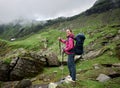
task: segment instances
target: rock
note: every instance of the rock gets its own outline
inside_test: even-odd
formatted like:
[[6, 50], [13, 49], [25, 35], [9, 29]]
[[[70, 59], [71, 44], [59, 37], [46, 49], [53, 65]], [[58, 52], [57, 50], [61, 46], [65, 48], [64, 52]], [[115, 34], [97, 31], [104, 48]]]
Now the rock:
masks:
[[9, 64], [6, 63], [2, 61], [0, 61], [0, 81], [5, 81], [9, 80]]
[[120, 34], [120, 30], [118, 30], [118, 34]]
[[31, 81], [32, 82], [36, 81], [38, 79], [36, 78], [32, 78]]
[[49, 83], [48, 88], [56, 88], [57, 86], [57, 84], [55, 83]]
[[112, 65], [115, 67], [120, 67], [120, 63], [116, 63]]
[[15, 86], [20, 82], [18, 81], [10, 81], [8, 82], [1, 83], [3, 84], [0, 86], [0, 88], [15, 88]]
[[100, 82], [104, 82], [110, 79], [110, 77], [104, 74], [100, 74], [96, 79], [97, 80]]
[[40, 62], [35, 60], [35, 59], [26, 58], [23, 57], [19, 58], [19, 59], [13, 69], [11, 70], [10, 75], [10, 80], [20, 80], [24, 78], [25, 77], [32, 77], [41, 72], [42, 72], [43, 68], [42, 64], [40, 63], [38, 63]]
[[48, 88], [48, 84], [35, 84], [37, 85], [33, 85], [29, 88]]
[[99, 64], [94, 64], [94, 68], [96, 69], [100, 69]]
[[31, 81], [27, 79], [24, 79], [18, 83], [14, 88], [31, 88], [29, 87], [33, 84], [32, 83]]
[[104, 47], [99, 50], [94, 51], [90, 51], [86, 54], [82, 56], [84, 57], [82, 58], [87, 59], [95, 58], [101, 55], [108, 50], [110, 49], [108, 48]]
[[43, 80], [45, 78], [45, 74], [41, 74], [39, 77], [39, 80]]
[[46, 56], [46, 61], [48, 64], [48, 66], [59, 66], [60, 65], [57, 55], [55, 53], [51, 53]]

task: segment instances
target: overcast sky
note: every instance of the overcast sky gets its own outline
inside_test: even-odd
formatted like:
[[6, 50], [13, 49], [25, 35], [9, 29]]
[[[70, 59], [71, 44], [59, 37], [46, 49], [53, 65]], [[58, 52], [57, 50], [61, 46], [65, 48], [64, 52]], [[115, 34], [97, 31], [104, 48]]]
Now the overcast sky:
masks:
[[40, 20], [44, 20], [58, 17], [62, 16], [66, 16], [66, 17], [75, 15], [80, 13], [90, 8], [94, 4], [96, 0], [0, 0], [0, 23], [5, 22], [9, 22], [19, 18], [32, 19]]

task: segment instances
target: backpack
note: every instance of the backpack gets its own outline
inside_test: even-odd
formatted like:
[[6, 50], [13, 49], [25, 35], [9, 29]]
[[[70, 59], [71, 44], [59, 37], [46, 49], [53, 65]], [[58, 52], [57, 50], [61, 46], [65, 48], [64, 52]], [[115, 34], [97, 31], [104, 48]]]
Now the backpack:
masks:
[[74, 39], [76, 41], [75, 45], [74, 50], [75, 55], [79, 55], [83, 54], [84, 51], [83, 48], [85, 37], [85, 35], [81, 33], [80, 33], [76, 35]]

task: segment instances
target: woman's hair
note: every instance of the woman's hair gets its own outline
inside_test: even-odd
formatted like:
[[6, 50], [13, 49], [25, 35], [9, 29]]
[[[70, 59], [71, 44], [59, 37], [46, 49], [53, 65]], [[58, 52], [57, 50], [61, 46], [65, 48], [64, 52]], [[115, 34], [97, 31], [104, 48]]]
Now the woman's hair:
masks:
[[71, 32], [73, 31], [69, 28], [66, 30], [69, 30]]

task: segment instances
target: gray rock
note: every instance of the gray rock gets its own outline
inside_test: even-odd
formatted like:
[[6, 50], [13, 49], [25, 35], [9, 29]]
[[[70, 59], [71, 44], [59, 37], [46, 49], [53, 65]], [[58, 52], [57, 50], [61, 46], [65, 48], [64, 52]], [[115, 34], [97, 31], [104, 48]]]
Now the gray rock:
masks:
[[19, 58], [18, 62], [16, 64], [12, 70], [11, 69], [10, 76], [10, 80], [20, 80], [24, 78], [25, 77], [31, 77], [36, 76], [34, 75], [40, 73], [43, 69], [43, 67], [41, 63], [38, 62], [40, 61], [35, 61], [34, 59], [26, 58]]
[[51, 53], [46, 56], [47, 65], [50, 66], [59, 66], [60, 65], [57, 55], [55, 53]]
[[99, 64], [94, 64], [94, 68], [96, 69], [100, 69], [100, 68]]
[[56, 88], [58, 84], [56, 83], [49, 83], [48, 88]]
[[18, 81], [8, 81], [10, 82], [6, 82], [2, 83], [2, 86], [1, 84], [0, 88], [13, 88], [20, 82]]
[[100, 74], [96, 79], [97, 80], [100, 82], [104, 82], [110, 79], [110, 77], [104, 74]]
[[88, 53], [83, 55], [84, 60], [85, 59], [88, 59], [95, 58], [101, 55], [108, 50], [110, 49], [108, 48], [102, 47], [104, 48], [102, 48], [98, 50], [93, 51], [89, 51]]
[[27, 79], [24, 79], [18, 83], [14, 88], [31, 88], [29, 87], [33, 84], [32, 83], [31, 81]]

